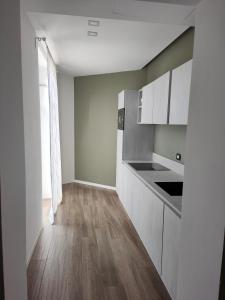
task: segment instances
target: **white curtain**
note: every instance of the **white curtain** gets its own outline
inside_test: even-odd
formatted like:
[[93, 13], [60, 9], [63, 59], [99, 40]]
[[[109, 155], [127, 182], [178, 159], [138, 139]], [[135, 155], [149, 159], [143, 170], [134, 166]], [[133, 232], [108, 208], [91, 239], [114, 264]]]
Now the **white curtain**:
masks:
[[54, 216], [57, 210], [58, 205], [62, 202], [62, 186], [61, 163], [60, 141], [59, 124], [58, 98], [57, 78], [56, 67], [49, 53], [48, 52], [47, 58], [48, 56], [48, 77], [49, 99], [50, 126], [50, 150], [51, 172], [52, 198], [51, 203], [51, 207], [49, 217], [51, 225], [54, 223]]

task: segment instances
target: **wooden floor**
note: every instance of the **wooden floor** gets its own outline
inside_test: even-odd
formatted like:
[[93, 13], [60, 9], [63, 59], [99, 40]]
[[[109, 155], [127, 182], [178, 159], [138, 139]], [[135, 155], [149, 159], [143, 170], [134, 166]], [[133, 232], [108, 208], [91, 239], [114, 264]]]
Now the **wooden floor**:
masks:
[[77, 184], [68, 184], [63, 187], [63, 203], [58, 209], [55, 226], [46, 224], [36, 247], [28, 269], [28, 288], [29, 300], [37, 299], [42, 300], [132, 300], [170, 300], [170, 299], [134, 228], [126, 214], [115, 192], [99, 189]]

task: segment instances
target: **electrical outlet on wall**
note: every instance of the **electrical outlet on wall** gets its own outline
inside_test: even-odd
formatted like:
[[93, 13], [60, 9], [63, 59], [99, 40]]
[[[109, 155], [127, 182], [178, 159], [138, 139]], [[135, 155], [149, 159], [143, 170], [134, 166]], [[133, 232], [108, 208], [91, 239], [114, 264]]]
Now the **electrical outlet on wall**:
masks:
[[181, 154], [180, 153], [176, 153], [176, 160], [181, 161]]

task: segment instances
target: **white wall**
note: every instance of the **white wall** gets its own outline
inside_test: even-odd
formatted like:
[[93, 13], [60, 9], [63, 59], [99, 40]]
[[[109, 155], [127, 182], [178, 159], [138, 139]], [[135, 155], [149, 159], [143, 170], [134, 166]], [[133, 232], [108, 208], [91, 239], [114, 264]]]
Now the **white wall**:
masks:
[[25, 153], [26, 161], [26, 251], [27, 253], [26, 258], [28, 262], [31, 255], [42, 226], [42, 187], [41, 164], [41, 138], [40, 115], [39, 88], [38, 59], [38, 53], [35, 47], [35, 33], [28, 18], [22, 10], [21, 30], [22, 36], [22, 58], [23, 92], [24, 116]]
[[61, 73], [58, 73], [58, 78], [59, 100], [59, 117], [60, 127], [61, 149], [62, 171], [62, 177], [63, 183], [69, 183], [75, 180], [75, 164], [74, 159], [75, 155], [74, 142], [75, 138], [74, 137], [74, 79], [72, 76]]
[[193, 68], [189, 121], [187, 133], [184, 184], [184, 191], [181, 236], [181, 248], [178, 289], [178, 300], [217, 300], [218, 296], [225, 223], [225, 57], [225, 0], [206, 0], [201, 3], [197, 10]]
[[24, 136], [23, 110], [21, 60], [20, 37], [20, 2], [15, 0], [11, 6], [8, 0], [0, 0], [0, 35], [2, 39], [0, 50], [1, 65], [0, 72], [0, 161], [2, 204], [2, 229], [5, 294], [5, 300], [23, 300], [27, 299], [26, 269], [26, 200], [25, 173]]

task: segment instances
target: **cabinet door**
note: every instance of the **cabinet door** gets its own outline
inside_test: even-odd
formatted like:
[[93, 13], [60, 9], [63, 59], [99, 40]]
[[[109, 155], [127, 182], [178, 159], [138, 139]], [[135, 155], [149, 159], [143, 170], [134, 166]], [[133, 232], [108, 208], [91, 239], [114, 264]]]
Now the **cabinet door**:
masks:
[[169, 123], [172, 124], [177, 124], [184, 125], [188, 124], [188, 114], [189, 106], [190, 90], [191, 82], [192, 64], [192, 60], [191, 60], [177, 68], [172, 71], [171, 93], [170, 106], [170, 112]]
[[128, 213], [129, 199], [129, 178], [128, 180], [129, 171], [126, 165], [122, 164], [122, 178], [121, 195], [121, 199], [120, 199], [127, 213]]
[[134, 175], [133, 182], [133, 190], [132, 215], [131, 219], [134, 226], [140, 237], [141, 229], [141, 219], [142, 219], [140, 207], [143, 200], [143, 185], [139, 178], [138, 178], [135, 176]]
[[132, 172], [126, 167], [126, 183], [127, 181], [126, 188], [126, 206], [125, 204], [126, 211], [131, 220], [132, 219], [132, 215], [133, 197], [133, 192], [135, 188], [135, 186], [133, 184], [133, 178], [134, 176]]
[[122, 179], [123, 179], [122, 172], [122, 158], [123, 140], [123, 131], [121, 130], [117, 130], [117, 156], [116, 173], [116, 187], [117, 193], [120, 199], [121, 199]]
[[152, 124], [153, 122], [153, 111], [154, 93], [154, 84], [152, 83], [148, 85], [144, 87], [143, 86], [142, 93], [142, 102], [141, 100], [142, 105], [141, 122], [141, 123], [148, 124]]
[[124, 170], [123, 171], [123, 184], [121, 196], [121, 202], [123, 203], [124, 207], [134, 226], [138, 233], [140, 234], [140, 225], [142, 216], [140, 214], [140, 204], [142, 200], [143, 196], [143, 185], [139, 178], [134, 174], [133, 174], [131, 170], [124, 165], [123, 166]]
[[139, 213], [141, 217], [140, 232], [140, 236], [148, 252], [150, 257], [156, 268], [159, 274], [161, 274], [161, 269], [162, 247], [163, 223], [163, 208], [164, 210], [163, 204], [159, 198], [154, 194], [143, 184], [142, 191], [143, 189], [143, 195], [141, 200], [139, 204], [140, 206], [140, 211]]
[[118, 110], [125, 107], [125, 101], [124, 103], [125, 95], [125, 91], [121, 91], [118, 95]]
[[163, 245], [162, 268], [162, 279], [169, 292], [172, 299], [174, 300], [176, 299], [177, 283], [178, 266], [179, 254], [180, 229], [181, 219], [172, 212], [169, 208], [165, 206], [164, 219], [164, 224]]
[[153, 123], [156, 124], [167, 124], [168, 122], [168, 112], [169, 94], [170, 76], [170, 72], [168, 72], [156, 80], [154, 82], [154, 95], [153, 116]]

